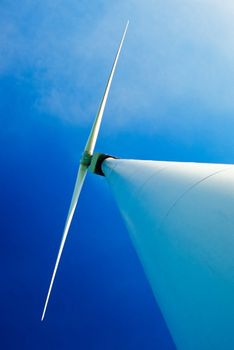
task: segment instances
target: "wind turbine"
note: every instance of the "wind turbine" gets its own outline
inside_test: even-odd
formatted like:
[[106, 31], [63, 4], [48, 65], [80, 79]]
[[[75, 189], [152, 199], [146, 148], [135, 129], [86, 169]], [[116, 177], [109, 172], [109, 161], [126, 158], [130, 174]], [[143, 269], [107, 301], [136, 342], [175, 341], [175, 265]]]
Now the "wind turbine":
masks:
[[111, 72], [104, 95], [81, 160], [71, 204], [42, 316], [43, 321], [56, 273], [70, 225], [88, 168], [94, 173], [105, 176], [125, 222], [134, 245], [176, 346], [180, 350], [207, 350], [234, 349], [234, 164], [208, 164], [204, 163], [149, 161], [121, 159], [98, 153], [93, 153], [110, 86], [128, 25], [127, 23]]

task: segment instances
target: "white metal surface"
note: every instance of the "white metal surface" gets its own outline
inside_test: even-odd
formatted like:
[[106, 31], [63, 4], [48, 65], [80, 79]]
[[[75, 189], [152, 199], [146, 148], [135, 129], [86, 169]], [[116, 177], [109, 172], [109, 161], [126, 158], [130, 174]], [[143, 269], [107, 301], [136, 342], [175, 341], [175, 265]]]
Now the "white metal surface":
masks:
[[102, 168], [113, 193], [152, 288], [176, 345], [179, 350], [234, 349], [234, 165], [146, 161], [124, 160], [117, 160], [109, 158], [103, 162]]
[[64, 229], [59, 249], [54, 268], [50, 283], [45, 302], [42, 314], [41, 321], [45, 320], [44, 319], [53, 285], [55, 278], [62, 254], [66, 240], [73, 217], [83, 185], [91, 159], [96, 143], [105, 107], [114, 74], [118, 60], [124, 40], [127, 30], [129, 22], [128, 20], [122, 38], [120, 42], [110, 74], [98, 112], [94, 122], [86, 144], [83, 155], [81, 159], [80, 164], [78, 171], [74, 190]]

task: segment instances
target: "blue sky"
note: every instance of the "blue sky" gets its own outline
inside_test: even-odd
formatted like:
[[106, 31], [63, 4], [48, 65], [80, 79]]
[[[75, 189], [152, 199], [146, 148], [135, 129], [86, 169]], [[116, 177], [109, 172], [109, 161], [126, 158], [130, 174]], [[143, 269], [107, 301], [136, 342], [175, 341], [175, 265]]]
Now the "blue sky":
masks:
[[59, 244], [73, 188], [80, 156], [97, 110], [119, 41], [127, 19], [130, 24], [111, 89], [96, 150], [126, 158], [233, 163], [234, 155], [234, 98], [234, 48], [233, 44], [234, 30], [233, 20], [234, 8], [232, 1], [191, 0], [137, 1], [45, 1], [21, 0], [20, 5], [16, 2], [2, 0], [0, 6], [0, 124], [1, 241], [0, 267], [1, 277], [0, 301], [1, 349], [127, 349], [174, 349], [174, 346], [104, 178], [88, 175], [68, 238], [44, 323], [40, 322], [43, 305]]

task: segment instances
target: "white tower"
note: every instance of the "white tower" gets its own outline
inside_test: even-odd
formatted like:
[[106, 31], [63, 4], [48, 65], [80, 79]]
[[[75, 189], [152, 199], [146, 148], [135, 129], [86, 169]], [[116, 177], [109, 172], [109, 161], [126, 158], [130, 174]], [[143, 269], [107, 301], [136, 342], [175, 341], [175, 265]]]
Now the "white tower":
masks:
[[160, 307], [177, 348], [183, 350], [234, 349], [234, 165], [166, 162], [130, 160], [121, 160], [108, 158], [102, 164], [102, 168], [126, 224], [132, 240], [153, 290], [156, 299]]

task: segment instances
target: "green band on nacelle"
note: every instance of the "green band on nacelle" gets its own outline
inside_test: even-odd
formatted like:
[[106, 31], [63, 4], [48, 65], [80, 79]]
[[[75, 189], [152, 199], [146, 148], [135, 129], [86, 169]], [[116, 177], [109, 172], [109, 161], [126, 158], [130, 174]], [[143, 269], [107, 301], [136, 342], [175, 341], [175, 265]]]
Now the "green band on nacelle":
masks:
[[116, 157], [109, 155], [101, 153], [95, 153], [92, 157], [91, 162], [89, 168], [89, 170], [93, 173], [94, 173], [98, 175], [105, 176], [102, 170], [102, 164], [104, 160], [108, 158], [112, 158], [117, 159]]

